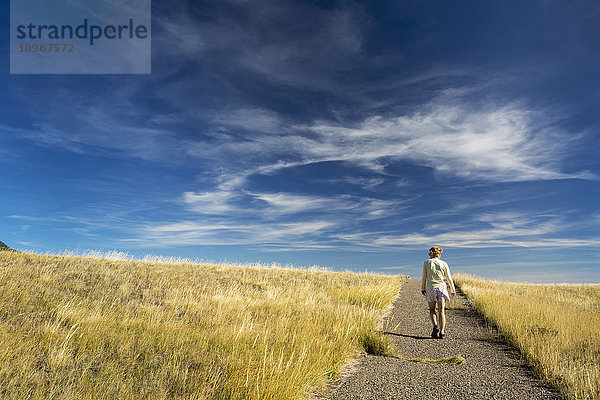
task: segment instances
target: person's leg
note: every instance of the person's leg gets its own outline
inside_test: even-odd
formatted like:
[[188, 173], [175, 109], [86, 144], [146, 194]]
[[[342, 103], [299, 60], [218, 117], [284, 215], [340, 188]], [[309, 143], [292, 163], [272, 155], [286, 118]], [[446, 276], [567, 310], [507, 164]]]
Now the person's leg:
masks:
[[445, 315], [445, 303], [443, 300], [439, 302], [437, 302], [438, 314], [439, 329], [441, 333], [444, 333], [445, 331], [446, 318]]
[[436, 308], [436, 302], [428, 302], [428, 305], [430, 314], [430, 318], [433, 326], [436, 327], [437, 327]]

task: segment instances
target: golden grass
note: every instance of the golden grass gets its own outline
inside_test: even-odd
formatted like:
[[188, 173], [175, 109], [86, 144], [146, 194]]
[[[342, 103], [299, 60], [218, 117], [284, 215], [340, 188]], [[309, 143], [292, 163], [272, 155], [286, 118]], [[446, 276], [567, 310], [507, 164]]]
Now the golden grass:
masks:
[[404, 278], [400, 277], [316, 270], [145, 262], [0, 252], [0, 399], [294, 399], [306, 397], [323, 386], [327, 379], [336, 377], [344, 361], [358, 350], [364, 340], [384, 340], [375, 330], [384, 309], [389, 306]]
[[510, 342], [517, 347], [543, 379], [557, 387], [566, 397], [576, 399], [600, 399], [600, 284], [575, 285], [571, 284], [551, 285], [503, 283], [457, 274], [454, 281], [466, 295], [474, 300], [476, 308], [491, 321]]

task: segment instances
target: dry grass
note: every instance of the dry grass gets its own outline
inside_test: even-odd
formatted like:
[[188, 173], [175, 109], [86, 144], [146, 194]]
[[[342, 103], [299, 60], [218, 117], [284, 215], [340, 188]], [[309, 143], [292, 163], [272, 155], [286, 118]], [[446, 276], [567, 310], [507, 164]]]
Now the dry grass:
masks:
[[421, 358], [417, 358], [405, 359], [408, 361], [418, 362], [430, 364], [454, 364], [461, 365], [466, 363], [465, 358], [459, 355], [450, 356], [445, 358], [437, 359]]
[[309, 270], [113, 260], [84, 257], [40, 255], [0, 252], [0, 398], [8, 399], [296, 399], [322, 387], [328, 377], [335, 377], [346, 359], [359, 349], [365, 340], [384, 340], [375, 331], [383, 310], [391, 303], [404, 277]]
[[504, 283], [480, 279], [470, 276], [457, 274], [455, 281], [464, 293], [475, 301], [476, 308], [491, 321], [512, 344], [516, 346], [540, 375], [546, 380], [558, 388], [566, 397], [576, 399], [600, 399], [600, 284], [575, 285], [571, 284], [551, 285]]

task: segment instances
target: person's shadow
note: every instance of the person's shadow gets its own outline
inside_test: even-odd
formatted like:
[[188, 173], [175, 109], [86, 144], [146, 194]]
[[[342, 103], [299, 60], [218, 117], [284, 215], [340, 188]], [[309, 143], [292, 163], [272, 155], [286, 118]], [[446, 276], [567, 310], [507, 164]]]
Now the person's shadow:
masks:
[[384, 331], [383, 334], [385, 335], [389, 335], [403, 337], [415, 339], [420, 340], [433, 339], [435, 338], [429, 337], [431, 336], [425, 337], [421, 336], [409, 335], [392, 332], [390, 332]]

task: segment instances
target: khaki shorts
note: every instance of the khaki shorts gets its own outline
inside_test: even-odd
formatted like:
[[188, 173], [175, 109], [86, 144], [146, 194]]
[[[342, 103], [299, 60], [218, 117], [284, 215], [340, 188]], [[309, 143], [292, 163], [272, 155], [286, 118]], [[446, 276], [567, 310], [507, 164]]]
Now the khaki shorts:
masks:
[[440, 302], [449, 301], [450, 299], [446, 288], [445, 287], [443, 288], [430, 288], [426, 289], [426, 298], [427, 302]]

